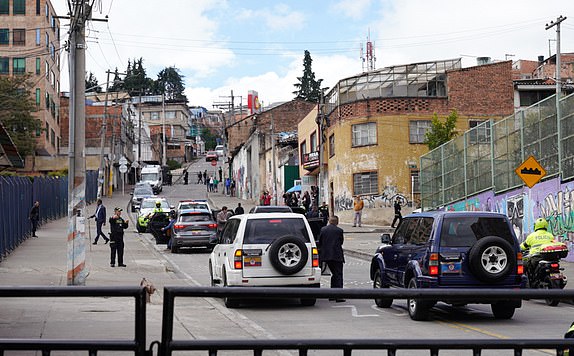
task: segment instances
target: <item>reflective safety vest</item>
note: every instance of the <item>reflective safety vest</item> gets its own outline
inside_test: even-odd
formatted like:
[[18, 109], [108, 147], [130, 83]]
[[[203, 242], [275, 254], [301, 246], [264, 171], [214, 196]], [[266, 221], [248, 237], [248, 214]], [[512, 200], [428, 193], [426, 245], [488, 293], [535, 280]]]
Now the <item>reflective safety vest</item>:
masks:
[[[567, 332], [565, 333], [564, 338], [569, 339], [570, 339], [574, 338], [574, 322], [573, 322]], [[565, 356], [571, 355], [574, 356], [574, 347], [571, 348], [567, 349], [566, 349], [564, 353]]]
[[550, 233], [543, 229], [539, 229], [529, 235], [526, 239], [521, 245], [521, 250], [529, 250], [529, 254], [532, 255], [539, 253], [542, 248], [544, 244], [552, 243], [554, 240], [554, 236]]

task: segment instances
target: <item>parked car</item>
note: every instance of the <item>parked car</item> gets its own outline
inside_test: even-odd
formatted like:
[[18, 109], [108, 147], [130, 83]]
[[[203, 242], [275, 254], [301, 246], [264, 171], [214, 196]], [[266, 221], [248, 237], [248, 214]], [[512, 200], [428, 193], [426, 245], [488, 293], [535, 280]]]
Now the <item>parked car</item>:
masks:
[[177, 206], [177, 211], [190, 210], [206, 210], [210, 212], [211, 212], [211, 209], [208, 202], [205, 200], [180, 200]]
[[218, 161], [218, 156], [216, 152], [214, 151], [208, 151], [205, 158], [206, 162], [215, 161], [213, 160]]
[[218, 145], [215, 147], [215, 151], [218, 156], [222, 157], [224, 154], [224, 146], [222, 145]]
[[178, 253], [181, 248], [202, 247], [212, 249], [215, 245], [217, 241], [217, 224], [213, 217], [211, 212], [207, 209], [193, 209], [187, 209], [179, 210], [177, 219], [172, 229], [172, 238], [171, 253]]
[[[209, 259], [209, 266], [211, 285], [256, 287], [265, 286], [290, 286], [320, 288], [320, 272], [318, 251], [311, 230], [307, 221], [302, 215], [293, 213], [263, 213], [259, 214], [241, 214], [229, 218], [222, 234], [212, 252]], [[240, 300], [225, 297], [224, 302], [227, 307], [239, 307]], [[316, 303], [316, 298], [307, 298], [300, 301], [302, 305], [311, 306]]]
[[[409, 316], [414, 320], [424, 320], [428, 318], [430, 310], [438, 301], [451, 304], [485, 303], [489, 304], [496, 319], [509, 319], [514, 315], [515, 309], [521, 307], [521, 300], [488, 300], [473, 298], [466, 300], [449, 300], [448, 290], [459, 288], [494, 289], [510, 289], [525, 288], [526, 278], [523, 274], [522, 256], [518, 242], [508, 218], [502, 214], [483, 212], [440, 212], [436, 211], [412, 214], [405, 217], [391, 236], [385, 233], [381, 238], [382, 246], [378, 248], [372, 260], [370, 274], [374, 288], [428, 288], [445, 290], [444, 297], [433, 301], [413, 298], [407, 300]], [[391, 307], [393, 300], [390, 298], [375, 299], [376, 305], [383, 308]]]
[[149, 220], [154, 211], [156, 207], [156, 203], [160, 201], [160, 205], [162, 212], [166, 213], [170, 212], [171, 208], [166, 198], [155, 197], [157, 198], [146, 198], [141, 201], [141, 205], [137, 217], [137, 221], [136, 228], [138, 232], [146, 232]]
[[131, 211], [134, 212], [140, 208], [141, 202], [144, 198], [149, 198], [154, 196], [153, 189], [149, 183], [145, 182], [145, 183], [138, 184], [134, 187], [134, 191], [131, 193], [132, 197], [131, 202]]
[[280, 213], [293, 213], [292, 209], [288, 206], [263, 205], [253, 206], [249, 211], [249, 213], [273, 213], [271, 212]]

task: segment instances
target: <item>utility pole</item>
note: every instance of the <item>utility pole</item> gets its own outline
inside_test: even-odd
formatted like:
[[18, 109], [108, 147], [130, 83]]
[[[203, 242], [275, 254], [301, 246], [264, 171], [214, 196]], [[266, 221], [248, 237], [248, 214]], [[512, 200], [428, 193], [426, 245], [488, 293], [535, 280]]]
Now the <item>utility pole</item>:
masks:
[[107, 73], [106, 88], [105, 103], [104, 110], [104, 114], [101, 133], [101, 140], [100, 165], [98, 175], [98, 191], [97, 195], [98, 199], [103, 196], [105, 179], [105, 162], [104, 157], [105, 143], [105, 139], [107, 132], [107, 107], [109, 84], [109, 80], [110, 72], [108, 69]]
[[559, 16], [554, 23], [552, 20], [549, 25], [547, 23], [545, 29], [547, 30], [555, 26], [556, 26], [556, 72], [555, 76], [556, 88], [556, 115], [558, 147], [558, 170], [560, 176], [562, 173], [562, 166], [561, 162], [562, 154], [562, 144], [561, 121], [560, 123], [561, 117], [560, 101], [561, 97], [561, 59], [560, 36], [560, 25], [567, 17]]
[[[139, 92], [138, 113], [138, 166], [141, 171], [141, 168], [141, 139], [142, 119], [142, 108], [143, 110], [142, 101], [142, 92], [141, 88]], [[138, 177], [136, 177], [136, 182], [138, 179]]]
[[162, 149], [162, 166], [166, 167], [167, 163], [166, 148], [167, 143], [166, 142], [165, 121], [166, 117], [165, 108], [165, 93], [162, 93], [162, 138], [163, 142]]
[[276, 168], [275, 143], [274, 124], [274, 120], [273, 115], [274, 114], [270, 113], [271, 119], [270, 117], [271, 123], [271, 134], [272, 156], [272, 168], [273, 190], [273, 199], [274, 205], [277, 205], [277, 189]]
[[86, 258], [85, 253], [85, 190], [86, 186], [85, 179], [85, 47], [85, 23], [91, 16], [91, 8], [86, 0], [73, 2], [74, 6], [70, 20], [69, 64], [70, 86], [69, 144], [68, 201], [68, 225], [67, 248], [67, 285], [84, 285], [88, 272], [85, 263]]

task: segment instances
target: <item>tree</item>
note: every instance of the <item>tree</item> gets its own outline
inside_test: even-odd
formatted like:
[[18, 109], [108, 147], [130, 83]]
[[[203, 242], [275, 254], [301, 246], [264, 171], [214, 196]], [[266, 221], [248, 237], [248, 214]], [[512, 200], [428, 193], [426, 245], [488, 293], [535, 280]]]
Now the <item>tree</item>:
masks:
[[116, 68], [114, 79], [114, 83], [110, 89], [110, 92], [124, 90], [133, 96], [137, 95], [141, 92], [142, 95], [153, 94], [153, 80], [147, 77], [145, 68], [143, 66], [143, 58], [139, 58], [132, 61], [128, 60], [128, 65], [126, 71], [126, 75], [122, 84], [120, 81], [119, 75]]
[[101, 85], [100, 87], [97, 79], [92, 72], [91, 73], [90, 71], [85, 80], [85, 84], [86, 92], [92, 92], [101, 93], [102, 91]]
[[36, 137], [43, 131], [42, 122], [34, 117], [32, 113], [38, 110], [31, 94], [31, 89], [34, 85], [29, 81], [30, 75], [16, 75], [14, 76], [0, 76], [0, 120], [12, 139], [19, 153], [23, 156], [30, 155], [34, 153], [36, 146]]
[[456, 123], [458, 116], [457, 111], [453, 110], [446, 118], [444, 122], [441, 121], [436, 113], [434, 113], [432, 121], [430, 130], [426, 132], [425, 137], [424, 144], [427, 144], [430, 150], [434, 149], [449, 141], [454, 138], [457, 134], [456, 129]]
[[[114, 74], [113, 83], [108, 89], [109, 92], [118, 92], [124, 90], [124, 83], [119, 74], [118, 69], [116, 66]], [[129, 67], [129, 62], [128, 65]]]
[[205, 148], [208, 150], [213, 150], [217, 144], [217, 136], [212, 133], [208, 128], [204, 127], [201, 131], [201, 135], [202, 139], [205, 144]]
[[298, 89], [292, 93], [296, 95], [296, 98], [305, 100], [311, 102], [319, 102], [322, 92], [328, 88], [321, 88], [321, 84], [324, 79], [315, 80], [315, 74], [312, 70], [312, 59], [309, 51], [305, 49], [304, 55], [303, 66], [304, 64], [303, 76], [297, 78], [299, 82], [293, 85]]
[[181, 101], [187, 102], [187, 99], [184, 93], [185, 87], [183, 81], [184, 76], [180, 74], [180, 70], [175, 67], [167, 67], [159, 72], [157, 80], [154, 83], [154, 90], [155, 94], [165, 94], [166, 100]]

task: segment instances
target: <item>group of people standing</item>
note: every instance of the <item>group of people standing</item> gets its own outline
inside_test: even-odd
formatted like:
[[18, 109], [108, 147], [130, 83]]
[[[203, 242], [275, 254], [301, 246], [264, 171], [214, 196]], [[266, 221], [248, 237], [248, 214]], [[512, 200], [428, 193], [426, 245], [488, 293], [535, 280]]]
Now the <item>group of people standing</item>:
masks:
[[206, 169], [202, 173], [200, 170], [197, 174], [197, 180], [196, 184], [205, 184], [208, 192], [219, 192], [219, 184], [223, 182], [223, 189], [222, 193], [230, 196], [234, 196], [235, 192], [235, 180], [228, 177], [223, 180], [223, 171], [221, 167], [219, 167], [217, 174], [209, 175]]

